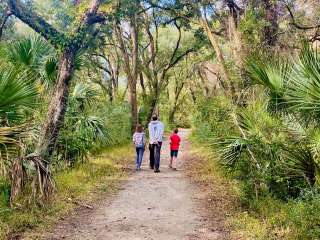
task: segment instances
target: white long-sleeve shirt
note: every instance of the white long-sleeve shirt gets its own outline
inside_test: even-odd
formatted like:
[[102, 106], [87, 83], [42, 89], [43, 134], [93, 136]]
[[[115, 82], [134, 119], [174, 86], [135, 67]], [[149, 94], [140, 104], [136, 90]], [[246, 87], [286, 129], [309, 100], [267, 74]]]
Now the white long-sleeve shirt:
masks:
[[158, 121], [151, 121], [148, 126], [149, 132], [149, 140], [150, 144], [152, 144], [156, 142], [162, 142], [164, 130], [164, 124], [161, 122], [157, 120]]
[[135, 132], [133, 136], [133, 143], [134, 143], [136, 147], [143, 147], [145, 145], [146, 141], [145, 133], [144, 132], [138, 133], [140, 132]]

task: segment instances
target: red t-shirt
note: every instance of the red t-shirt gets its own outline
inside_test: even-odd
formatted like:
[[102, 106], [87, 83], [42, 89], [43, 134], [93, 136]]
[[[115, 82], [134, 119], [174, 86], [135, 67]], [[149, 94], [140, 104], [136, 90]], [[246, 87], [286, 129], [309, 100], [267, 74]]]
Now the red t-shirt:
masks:
[[180, 137], [176, 134], [172, 134], [170, 137], [170, 150], [179, 150], [180, 141], [181, 141]]

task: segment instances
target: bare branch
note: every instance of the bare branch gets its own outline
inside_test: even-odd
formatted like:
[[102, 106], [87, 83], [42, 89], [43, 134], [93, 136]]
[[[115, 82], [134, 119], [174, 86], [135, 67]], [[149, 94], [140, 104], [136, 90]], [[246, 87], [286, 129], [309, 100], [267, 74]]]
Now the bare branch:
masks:
[[178, 35], [178, 39], [176, 43], [176, 46], [174, 50], [170, 60], [170, 64], [168, 65], [170, 65], [174, 58], [180, 46], [181, 38], [181, 28], [175, 21], [174, 23], [175, 27], [177, 28], [179, 33]]
[[307, 26], [301, 25], [297, 23], [293, 13], [291, 9], [288, 4], [285, 4], [286, 7], [288, 11], [292, 21], [291, 24], [292, 25], [296, 27], [297, 29], [304, 30], [308, 30], [320, 28], [320, 24], [313, 26]]
[[0, 40], [1, 40], [3, 32], [4, 27], [7, 21], [12, 14], [10, 10], [9, 11], [8, 6], [4, 11], [3, 18], [0, 22]]

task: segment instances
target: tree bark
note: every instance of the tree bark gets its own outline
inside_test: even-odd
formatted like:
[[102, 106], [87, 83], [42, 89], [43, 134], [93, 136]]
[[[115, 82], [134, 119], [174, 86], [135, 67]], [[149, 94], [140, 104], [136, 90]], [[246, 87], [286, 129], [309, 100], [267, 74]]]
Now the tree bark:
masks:
[[130, 55], [124, 42], [121, 29], [118, 24], [115, 28], [115, 32], [117, 36], [118, 41], [120, 45], [120, 49], [123, 57], [124, 63], [124, 70], [127, 76], [129, 93], [130, 98], [131, 112], [131, 118], [132, 116], [131, 126], [133, 132], [138, 122], [137, 99], [137, 91], [136, 86], [137, 88], [138, 66], [138, 35], [137, 16], [135, 13], [130, 20], [130, 29], [131, 39], [130, 43], [132, 56], [130, 61]]
[[10, 12], [8, 8], [7, 7], [4, 11], [3, 17], [4, 18], [0, 19], [0, 41], [1, 41], [3, 33], [3, 28], [4, 30], [5, 25], [9, 18], [12, 15], [11, 10]]
[[215, 35], [212, 32], [208, 24], [207, 20], [201, 17], [200, 19], [200, 23], [202, 27], [206, 33], [211, 44], [214, 49], [218, 63], [219, 64], [222, 77], [224, 79], [227, 92], [231, 95], [232, 99], [236, 95], [234, 86], [230, 76], [229, 75], [226, 63], [219, 45]]
[[51, 157], [55, 147], [59, 132], [63, 123], [64, 119], [69, 92], [70, 81], [73, 75], [74, 71], [74, 64], [75, 52], [68, 50], [62, 53], [59, 63], [59, 71], [58, 78], [48, 109], [47, 117], [45, 122], [43, 126], [43, 130], [40, 136], [36, 150], [36, 155], [40, 156], [45, 159], [47, 159]]
[[133, 132], [138, 122], [138, 118], [137, 97], [137, 88], [138, 68], [138, 32], [137, 17], [137, 13], [135, 13], [130, 22], [130, 27], [132, 46], [132, 62], [131, 67], [132, 65], [130, 84], [129, 82], [130, 94], [131, 109], [132, 119], [132, 132]]
[[264, 29], [264, 40], [267, 45], [271, 47], [275, 46], [277, 42], [278, 22], [278, 10], [277, 1], [269, 0], [263, 0], [264, 7], [265, 11], [265, 17], [268, 24]]

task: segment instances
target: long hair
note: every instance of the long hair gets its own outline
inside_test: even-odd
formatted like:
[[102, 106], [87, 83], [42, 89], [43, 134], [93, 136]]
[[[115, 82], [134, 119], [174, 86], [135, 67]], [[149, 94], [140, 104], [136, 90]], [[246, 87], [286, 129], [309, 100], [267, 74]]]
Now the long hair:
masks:
[[136, 132], [140, 133], [143, 132], [143, 128], [142, 124], [137, 124], [136, 127]]

